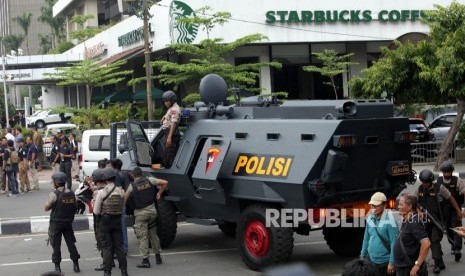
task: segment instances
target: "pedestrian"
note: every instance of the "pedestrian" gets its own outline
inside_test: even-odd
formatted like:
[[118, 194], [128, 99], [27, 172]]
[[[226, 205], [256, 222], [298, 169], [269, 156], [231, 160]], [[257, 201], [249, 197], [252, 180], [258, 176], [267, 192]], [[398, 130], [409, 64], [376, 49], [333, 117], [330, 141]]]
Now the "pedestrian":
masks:
[[96, 197], [94, 209], [94, 214], [99, 215], [98, 222], [98, 232], [99, 240], [101, 244], [103, 253], [104, 276], [111, 276], [112, 264], [113, 259], [112, 248], [115, 250], [121, 271], [121, 276], [127, 276], [127, 264], [126, 257], [123, 251], [122, 245], [121, 218], [124, 202], [124, 193], [123, 189], [114, 185], [114, 180], [117, 173], [113, 168], [102, 168], [103, 179], [106, 184], [105, 188], [99, 191]]
[[17, 141], [18, 146], [19, 168], [19, 177], [20, 189], [20, 193], [27, 193], [31, 191], [31, 188], [28, 175], [28, 170], [29, 166], [27, 157], [28, 151], [28, 146], [24, 144], [23, 138], [19, 138]]
[[51, 210], [49, 226], [49, 241], [53, 249], [52, 260], [55, 266], [55, 271], [61, 272], [60, 264], [62, 259], [61, 254], [61, 246], [62, 234], [64, 238], [70, 254], [70, 258], [73, 262], [73, 272], [80, 272], [79, 261], [80, 256], [75, 245], [76, 241], [73, 229], [73, 223], [77, 204], [74, 192], [72, 190], [65, 188], [66, 179], [67, 179], [65, 174], [61, 172], [54, 172], [52, 178], [54, 189], [49, 195], [44, 208], [45, 212]]
[[443, 255], [442, 249], [440, 243], [443, 237], [444, 228], [445, 222], [441, 206], [443, 201], [448, 200], [458, 213], [462, 216], [462, 211], [448, 189], [437, 183], [433, 183], [434, 179], [434, 175], [432, 171], [428, 169], [425, 169], [420, 172], [419, 178], [422, 183], [416, 191], [414, 195], [418, 198], [418, 205], [420, 209], [428, 218], [428, 223], [426, 223], [426, 231], [431, 242], [431, 247], [432, 257], [435, 263], [433, 269], [433, 273], [438, 274], [446, 268], [442, 257]]
[[8, 147], [5, 151], [3, 157], [3, 169], [6, 173], [8, 178], [8, 188], [10, 192], [8, 196], [11, 197], [17, 197], [19, 192], [18, 191], [18, 185], [17, 174], [19, 169], [18, 167], [19, 159], [18, 155], [18, 151], [15, 150], [14, 145], [14, 140], [8, 140]]
[[15, 136], [11, 133], [13, 132], [12, 128], [8, 127], [10, 128], [7, 128], [7, 132], [5, 136], [8, 139], [6, 140], [10, 140], [14, 141], [14, 147], [16, 148]]
[[0, 147], [0, 160], [2, 160], [2, 165], [0, 169], [0, 174], [1, 178], [0, 179], [1, 187], [0, 194], [5, 194], [6, 192], [6, 187], [7, 183], [6, 178], [6, 172], [4, 172], [3, 167], [3, 158], [5, 149], [7, 149], [8, 148], [7, 141], [6, 137], [2, 137]]
[[426, 232], [425, 226], [422, 220], [417, 213], [417, 199], [414, 195], [404, 194], [400, 196], [398, 207], [399, 213], [402, 217], [402, 225], [394, 246], [394, 262], [397, 276], [408, 276], [419, 275], [421, 276], [428, 275], [427, 266], [425, 262], [431, 243]]
[[351, 261], [344, 266], [344, 269], [342, 273], [342, 276], [378, 276], [378, 270], [376, 266], [371, 262], [365, 259], [357, 259], [352, 261]]
[[79, 170], [79, 161], [77, 157], [78, 151], [78, 142], [74, 139], [76, 138], [76, 134], [75, 133], [71, 133], [69, 136], [69, 144], [73, 152], [72, 163], [71, 176], [72, 174], [73, 178], [79, 178], [79, 174], [78, 176]]
[[168, 108], [167, 112], [163, 117], [161, 121], [161, 128], [164, 134], [165, 144], [165, 151], [162, 165], [166, 168], [170, 168], [173, 162], [177, 152], [179, 146], [180, 138], [180, 134], [178, 128], [180, 121], [181, 115], [181, 111], [179, 106], [176, 101], [177, 101], [177, 95], [172, 91], [170, 90], [163, 93], [162, 98], [164, 105]]
[[395, 271], [394, 262], [394, 253], [393, 248], [399, 231], [392, 213], [386, 209], [387, 199], [385, 195], [381, 192], [377, 192], [372, 195], [369, 205], [371, 205], [372, 210], [371, 214], [367, 217], [365, 230], [361, 253], [361, 258], [370, 258], [368, 259], [377, 266], [379, 276], [388, 275], [393, 275]]
[[67, 188], [70, 189], [72, 188], [72, 180], [71, 169], [72, 165], [71, 161], [72, 161], [73, 154], [72, 150], [69, 145], [69, 141], [67, 137], [62, 137], [61, 142], [59, 153], [56, 158], [54, 162], [55, 164], [59, 158], [60, 162], [60, 168], [59, 170], [64, 173], [65, 173], [68, 178], [67, 183]]
[[32, 140], [33, 138], [33, 143], [36, 145], [37, 151], [38, 166], [37, 171], [41, 171], [45, 157], [45, 155], [43, 149], [43, 142], [42, 135], [37, 131], [37, 127], [35, 127], [31, 130]]
[[134, 229], [134, 233], [139, 241], [141, 254], [143, 259], [141, 263], [137, 264], [137, 267], [142, 268], [149, 268], [151, 267], [149, 259], [149, 239], [155, 254], [157, 264], [162, 264], [160, 243], [157, 233], [157, 212], [155, 206], [155, 201], [160, 199], [167, 186], [168, 182], [162, 179], [158, 179], [153, 177], [147, 178], [142, 176], [142, 171], [139, 167], [135, 167], [132, 172], [132, 174], [134, 181], [127, 189], [125, 197], [126, 201], [131, 195], [133, 196], [135, 208], [134, 213], [135, 218]]
[[[462, 247], [462, 238], [455, 233], [452, 229], [458, 227], [462, 226], [461, 214], [456, 212], [456, 210], [448, 201], [444, 201], [444, 205], [442, 209], [444, 211], [444, 215], [446, 224], [447, 234], [448, 240], [451, 246], [451, 253], [454, 255], [456, 263], [460, 261], [462, 255], [461, 251]], [[452, 196], [460, 207], [464, 202], [465, 190], [465, 181], [456, 176], [453, 176], [454, 167], [453, 163], [449, 160], [442, 162], [441, 166], [442, 176], [438, 177], [437, 182], [439, 184], [441, 184], [449, 190]]]
[[60, 163], [60, 158], [58, 158], [58, 157], [60, 150], [60, 144], [56, 135], [52, 135], [51, 138], [51, 142], [52, 146], [51, 151], [49, 158], [51, 163], [51, 166], [54, 172], [59, 171]]
[[22, 128], [19, 126], [17, 126], [14, 131], [16, 145], [18, 148], [16, 148], [16, 149], [20, 148], [18, 146], [17, 143], [18, 139], [24, 139], [24, 137], [22, 133]]
[[28, 159], [29, 164], [29, 168], [30, 178], [32, 186], [32, 189], [37, 190], [39, 190], [39, 179], [37, 169], [37, 163], [38, 165], [37, 158], [37, 148], [35, 144], [33, 143], [31, 135], [26, 137], [26, 142], [28, 146], [27, 161]]

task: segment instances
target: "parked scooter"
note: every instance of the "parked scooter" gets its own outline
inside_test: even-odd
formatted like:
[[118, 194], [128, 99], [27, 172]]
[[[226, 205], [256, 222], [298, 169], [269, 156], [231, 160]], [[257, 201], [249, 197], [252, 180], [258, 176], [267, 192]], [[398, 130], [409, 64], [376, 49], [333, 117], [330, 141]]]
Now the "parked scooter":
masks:
[[90, 184], [85, 181], [81, 182], [78, 187], [75, 191], [75, 195], [77, 200], [78, 205], [76, 210], [76, 214], [82, 214], [86, 211], [86, 207], [87, 205], [87, 210], [89, 214], [93, 214], [93, 205], [92, 207], [93, 192], [91, 188], [90, 189]]

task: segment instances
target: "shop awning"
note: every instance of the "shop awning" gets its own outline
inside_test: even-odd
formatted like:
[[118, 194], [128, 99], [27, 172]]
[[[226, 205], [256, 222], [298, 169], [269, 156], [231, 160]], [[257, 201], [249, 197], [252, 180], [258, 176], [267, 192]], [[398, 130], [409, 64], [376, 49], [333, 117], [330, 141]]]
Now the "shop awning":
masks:
[[93, 96], [92, 95], [91, 102], [93, 104], [99, 104], [104, 101], [107, 96], [108, 98], [108, 93], [103, 93], [105, 94], [101, 94]]
[[106, 99], [103, 99], [107, 102], [125, 102], [132, 101], [133, 99], [133, 93], [130, 91], [125, 90], [121, 90], [121, 91], [116, 92], [104, 98]]
[[136, 47], [122, 52], [106, 58], [100, 61], [99, 62], [100, 65], [107, 65], [122, 59], [130, 59], [135, 56], [142, 54], [144, 51], [144, 46], [142, 45], [137, 47]]
[[[133, 100], [136, 101], [143, 101], [147, 99], [147, 94], [146, 89], [144, 89], [137, 91], [133, 96]], [[154, 87], [151, 88], [152, 99], [155, 100], [160, 100], [164, 91]]]

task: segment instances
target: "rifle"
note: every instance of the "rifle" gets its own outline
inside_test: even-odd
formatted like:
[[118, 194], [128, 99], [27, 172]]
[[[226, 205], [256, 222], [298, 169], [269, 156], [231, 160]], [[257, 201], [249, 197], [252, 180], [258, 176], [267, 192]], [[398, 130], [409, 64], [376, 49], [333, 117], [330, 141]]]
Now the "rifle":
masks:
[[48, 235], [48, 239], [46, 239], [46, 246], [49, 246], [50, 242], [51, 243], [53, 235], [54, 229], [54, 225], [53, 227], [52, 223], [49, 224]]
[[425, 208], [418, 204], [418, 206], [423, 213], [424, 210], [424, 214], [426, 214], [428, 219], [433, 223], [433, 225], [437, 227], [448, 239], [453, 245], [454, 243], [454, 242], [447, 234], [447, 229], [445, 225], [444, 225], [436, 218]]

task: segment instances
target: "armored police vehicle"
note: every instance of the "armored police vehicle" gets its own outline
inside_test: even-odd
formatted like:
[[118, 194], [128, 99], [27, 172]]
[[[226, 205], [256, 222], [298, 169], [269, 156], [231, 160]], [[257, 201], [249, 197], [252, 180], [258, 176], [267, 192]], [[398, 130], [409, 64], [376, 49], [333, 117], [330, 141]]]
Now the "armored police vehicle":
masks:
[[[130, 170], [136, 166], [141, 167], [144, 172], [169, 181], [169, 193], [159, 202], [160, 224], [159, 234], [163, 247], [173, 242], [176, 232], [176, 214], [181, 214], [188, 218], [207, 219], [217, 223], [225, 235], [236, 236], [243, 261], [253, 270], [290, 259], [293, 249], [293, 233], [307, 235], [313, 230], [322, 230], [327, 243], [335, 253], [343, 255], [358, 255], [361, 247], [364, 228], [355, 222], [367, 215], [359, 210], [369, 210], [368, 202], [371, 195], [378, 190], [384, 192], [393, 204], [396, 197], [414, 178], [411, 168], [410, 155], [410, 141], [414, 138], [409, 131], [409, 122], [407, 118], [393, 117], [393, 104], [387, 100], [288, 100], [281, 104], [273, 97], [257, 96], [236, 101], [236, 105], [226, 106], [227, 86], [222, 78], [212, 74], [201, 79], [200, 92], [203, 102], [183, 111], [182, 123], [185, 127], [173, 165], [169, 168], [151, 168], [162, 161], [164, 146], [163, 131], [159, 132], [153, 141], [149, 142], [143, 126], [137, 122], [115, 123], [112, 127], [112, 158], [122, 153], [123, 169]], [[328, 210], [339, 210], [344, 224], [328, 224]], [[117, 134], [122, 125], [127, 128], [127, 137], [121, 143]]]

